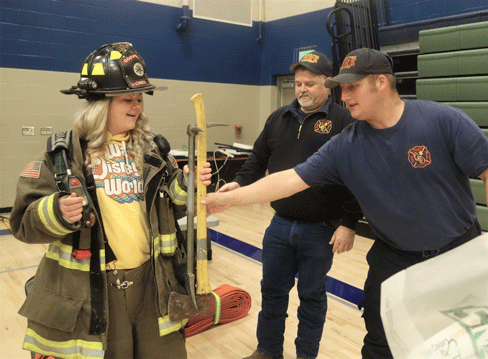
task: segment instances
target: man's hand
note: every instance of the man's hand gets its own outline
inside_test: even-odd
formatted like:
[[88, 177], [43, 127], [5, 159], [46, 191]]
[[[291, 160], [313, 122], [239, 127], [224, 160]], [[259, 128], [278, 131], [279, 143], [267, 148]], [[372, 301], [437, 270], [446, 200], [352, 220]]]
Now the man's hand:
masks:
[[208, 193], [206, 198], [200, 202], [205, 205], [206, 205], [207, 211], [207, 215], [211, 215], [215, 213], [221, 212], [231, 207], [232, 206], [228, 204], [227, 205], [225, 200], [226, 194], [227, 193], [221, 193], [220, 191], [216, 193]]
[[83, 197], [78, 197], [74, 192], [68, 196], [64, 196], [59, 199], [59, 204], [61, 212], [65, 220], [70, 223], [74, 223], [82, 219], [83, 201]]
[[[197, 185], [198, 179], [202, 182], [204, 186], [209, 186], [211, 183], [211, 178], [212, 176], [211, 171], [212, 171], [210, 167], [211, 166], [209, 162], [204, 163], [204, 167], [200, 172], [201, 177], [195, 176], [195, 185]], [[183, 169], [184, 173], [188, 175], [190, 171], [188, 165], [185, 165]], [[197, 168], [195, 165], [195, 173], [197, 173]]]
[[215, 213], [221, 212], [231, 207], [232, 206], [224, 204], [223, 199], [219, 196], [226, 192], [230, 192], [236, 189], [242, 187], [236, 182], [231, 182], [226, 184], [222, 187], [215, 193], [208, 193], [207, 196], [201, 203], [205, 205], [207, 210], [207, 216]]
[[351, 229], [344, 226], [339, 226], [334, 233], [331, 240], [329, 244], [333, 245], [333, 250], [332, 248], [333, 253], [341, 253], [350, 251], [353, 247], [355, 234], [355, 231]]
[[228, 192], [236, 189], [242, 187], [236, 182], [230, 182], [221, 187], [218, 191], [219, 192]]
[[238, 206], [259, 203], [271, 202], [283, 198], [288, 197], [309, 187], [298, 175], [293, 169], [282, 171], [268, 175], [254, 183], [231, 191], [212, 193], [207, 194], [207, 197], [200, 202], [207, 206], [207, 214], [217, 213], [234, 206]]

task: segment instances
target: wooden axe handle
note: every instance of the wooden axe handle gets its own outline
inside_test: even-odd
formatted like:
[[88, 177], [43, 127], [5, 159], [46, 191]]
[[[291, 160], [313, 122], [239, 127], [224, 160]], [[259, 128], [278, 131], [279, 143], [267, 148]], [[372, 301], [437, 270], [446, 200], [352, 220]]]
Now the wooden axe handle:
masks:
[[[209, 281], [207, 253], [208, 255], [207, 240], [207, 232], [206, 217], [207, 219], [206, 207], [200, 203], [206, 196], [206, 188], [200, 180], [197, 181], [197, 196], [196, 200], [197, 208], [197, 251], [196, 255], [197, 259], [196, 278], [197, 283], [196, 294], [206, 294], [211, 293], [211, 289]], [[207, 124], [203, 96], [199, 93], [193, 96], [190, 100], [193, 104], [195, 108], [197, 120], [197, 126], [203, 130], [196, 136], [197, 148], [197, 167], [196, 178], [200, 178], [200, 172], [204, 167], [204, 165], [207, 161]]]

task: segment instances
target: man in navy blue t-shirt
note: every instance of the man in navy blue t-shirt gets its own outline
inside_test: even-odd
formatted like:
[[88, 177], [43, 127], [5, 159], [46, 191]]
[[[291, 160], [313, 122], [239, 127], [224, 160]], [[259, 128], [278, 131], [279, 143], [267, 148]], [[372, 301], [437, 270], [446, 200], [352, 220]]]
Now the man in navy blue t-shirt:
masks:
[[380, 297], [381, 283], [394, 274], [413, 265], [458, 246], [482, 233], [476, 217], [476, 206], [468, 178], [482, 178], [486, 196], [488, 185], [488, 139], [474, 122], [464, 112], [443, 104], [427, 101], [403, 101], [397, 93], [393, 71], [393, 62], [389, 56], [375, 50], [363, 48], [351, 52], [346, 57], [337, 76], [326, 81], [326, 87], [342, 86], [342, 98], [356, 121], [330, 140], [305, 162], [292, 169], [272, 174], [254, 184], [228, 193], [210, 194], [204, 201], [210, 214], [224, 210], [231, 206], [266, 202], [286, 197], [310, 187], [319, 187], [325, 184], [345, 184], [355, 196], [377, 238], [367, 255], [369, 270], [365, 285], [365, 296], [362, 304], [367, 332], [362, 350], [362, 359], [392, 358], [381, 321], [380, 312]]

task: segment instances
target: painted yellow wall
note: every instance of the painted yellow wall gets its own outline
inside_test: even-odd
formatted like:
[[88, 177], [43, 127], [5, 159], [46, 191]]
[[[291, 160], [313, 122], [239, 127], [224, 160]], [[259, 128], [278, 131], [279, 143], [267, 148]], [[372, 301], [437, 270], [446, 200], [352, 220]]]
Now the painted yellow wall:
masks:
[[[71, 129], [75, 113], [81, 106], [83, 101], [72, 95], [63, 95], [59, 91], [77, 83], [79, 75], [75, 73], [68, 73], [0, 68], [0, 107], [2, 114], [0, 125], [0, 198], [0, 208], [12, 207], [14, 201], [16, 184], [19, 175], [27, 163], [35, 159], [38, 154], [42, 153], [45, 149], [48, 136], [40, 134], [40, 127], [52, 127], [53, 133]], [[227, 123], [229, 127], [215, 127], [208, 130], [208, 150], [216, 149], [215, 142], [231, 144], [235, 142], [252, 145], [261, 130], [265, 120], [272, 110], [276, 100], [271, 102], [270, 97], [275, 90], [272, 86], [253, 86], [154, 79], [149, 80], [157, 86], [168, 86], [168, 91], [156, 92], [153, 96], [145, 95], [145, 112], [149, 116], [151, 128], [154, 133], [160, 133], [167, 138], [174, 150], [188, 144], [186, 132], [187, 125], [196, 122], [195, 110], [189, 99], [196, 93], [202, 93], [204, 97], [207, 121]], [[34, 127], [35, 136], [22, 136], [22, 126]], [[235, 136], [235, 124], [243, 125], [241, 136]]]

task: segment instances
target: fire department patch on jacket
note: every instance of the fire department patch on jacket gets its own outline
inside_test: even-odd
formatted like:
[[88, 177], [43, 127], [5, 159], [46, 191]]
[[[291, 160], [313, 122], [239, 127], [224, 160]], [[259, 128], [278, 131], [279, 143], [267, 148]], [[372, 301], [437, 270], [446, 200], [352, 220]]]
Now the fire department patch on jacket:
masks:
[[172, 165], [174, 168], [178, 168], [178, 164], [176, 160], [173, 156], [169, 155], [168, 156], [169, 160], [171, 161]]
[[332, 128], [332, 121], [328, 120], [317, 120], [314, 127], [314, 131], [321, 134], [329, 134]]
[[41, 165], [42, 167], [42, 162], [40, 161], [33, 161], [28, 164], [19, 176], [29, 178], [34, 178], [38, 179], [40, 175]]

